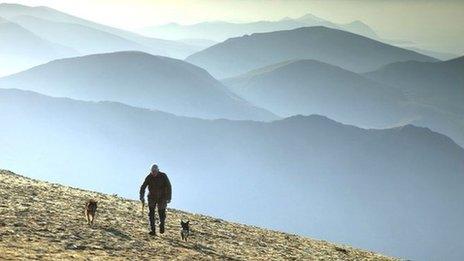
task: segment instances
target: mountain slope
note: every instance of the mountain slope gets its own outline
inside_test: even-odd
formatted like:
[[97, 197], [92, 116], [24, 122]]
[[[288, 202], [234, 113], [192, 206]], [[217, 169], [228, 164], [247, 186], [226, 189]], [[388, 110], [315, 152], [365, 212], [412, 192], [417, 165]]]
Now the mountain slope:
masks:
[[448, 111], [462, 115], [464, 114], [464, 57], [460, 57], [449, 61], [431, 63], [423, 62], [416, 62], [412, 61], [390, 64], [376, 71], [371, 72], [364, 74], [368, 77], [377, 81], [394, 86], [404, 91], [412, 99], [422, 103], [432, 105]]
[[198, 47], [200, 51], [201, 50], [214, 45], [218, 43], [217, 42], [212, 40], [202, 39], [194, 39], [188, 38], [186, 39], [184, 38], [176, 41], [180, 42], [194, 46]]
[[304, 27], [298, 29], [265, 33], [259, 33], [230, 39], [189, 56], [186, 60], [206, 69], [217, 78], [225, 78], [235, 76], [268, 65], [294, 59], [312, 59], [338, 66], [354, 72], [363, 72], [377, 69], [384, 65], [394, 62], [411, 60], [424, 61], [436, 61], [436, 59], [357, 35], [343, 31], [324, 27]]
[[[127, 31], [111, 27], [96, 23], [67, 14], [48, 7], [41, 6], [37, 7], [32, 7], [16, 4], [0, 4], [0, 16], [9, 19], [13, 19], [19, 16], [28, 16], [38, 18], [42, 20], [55, 22], [59, 23], [63, 26], [67, 24], [74, 24], [88, 27], [84, 30], [89, 31], [89, 27], [101, 31], [97, 33], [105, 32], [114, 35], [113, 37], [120, 37], [144, 46], [151, 54], [159, 54], [177, 58], [183, 58], [199, 49], [197, 47], [173, 41], [152, 38], [146, 37]], [[70, 26], [60, 30], [64, 31], [67, 28], [72, 31], [77, 27], [75, 26]], [[46, 28], [37, 28], [37, 34], [40, 34], [41, 30], [50, 30]], [[135, 49], [142, 51], [148, 51], [145, 49]], [[104, 46], [106, 42], [99, 43]], [[77, 28], [81, 30], [83, 28]]]
[[77, 54], [74, 50], [53, 43], [43, 39], [15, 23], [3, 19], [0, 22], [0, 75], [16, 72], [25, 68], [34, 66], [53, 59], [70, 56]]
[[421, 53], [428, 56], [433, 57], [441, 61], [454, 59], [459, 57], [459, 55], [452, 53], [442, 52], [426, 49], [416, 47], [408, 45], [402, 45], [404, 46], [399, 45], [399, 47], [411, 50], [416, 52]]
[[[417, 91], [400, 85], [409, 82], [399, 77], [391, 76], [396, 82], [387, 81], [380, 83], [382, 79], [368, 79], [371, 74], [361, 75], [330, 65], [311, 60], [293, 60], [261, 68], [240, 76], [223, 80], [223, 83], [240, 96], [256, 105], [282, 116], [320, 114], [345, 123], [370, 128], [382, 128], [410, 124], [426, 127], [449, 136], [459, 144], [464, 147], [464, 119], [462, 114], [457, 113], [457, 108], [461, 106], [464, 96], [459, 94], [461, 87], [459, 76], [464, 74], [459, 72], [459, 60], [449, 61], [450, 65], [441, 70], [424, 73], [427, 83], [417, 84]], [[431, 94], [421, 88], [437, 82], [435, 93]], [[398, 70], [411, 79], [416, 75], [406, 68]], [[410, 67], [420, 69], [424, 64], [437, 65], [442, 63], [405, 63], [420, 65]], [[429, 102], [430, 99], [441, 100], [442, 104]], [[440, 76], [437, 72], [449, 75], [448, 80], [444, 76]], [[455, 90], [452, 94], [448, 95], [446, 90]], [[446, 83], [451, 83], [455, 87], [447, 87]], [[397, 82], [401, 83], [397, 88]], [[423, 95], [411, 95], [417, 93]]]
[[464, 56], [448, 61], [431, 63], [425, 62], [408, 62], [394, 63], [386, 66], [378, 70], [364, 74], [364, 76], [381, 83], [396, 87], [404, 92], [409, 100], [413, 101], [416, 105], [410, 109], [410, 115], [414, 115], [414, 123], [417, 124], [430, 127], [453, 138], [459, 145], [464, 146]]
[[247, 34], [269, 32], [283, 30], [289, 30], [301, 27], [310, 26], [325, 26], [331, 28], [339, 29], [362, 35], [368, 37], [373, 38], [377, 37], [376, 33], [367, 25], [359, 21], [355, 21], [345, 25], [333, 23], [323, 19], [308, 14], [301, 17], [294, 19], [288, 17], [277, 21], [261, 21], [246, 23], [233, 23], [220, 21], [214, 22], [205, 22], [189, 25], [184, 25], [173, 23], [157, 26], [153, 26], [142, 28], [139, 31], [144, 34], [154, 37], [177, 40], [185, 37], [190, 38], [210, 39], [217, 41], [223, 41], [229, 38], [242, 36]]
[[180, 60], [137, 52], [119, 52], [113, 53], [85, 56], [54, 61], [11, 76], [0, 79], [0, 88], [15, 88], [34, 91], [49, 95], [61, 97], [69, 97], [83, 100], [98, 101], [104, 100], [121, 102], [140, 107], [170, 112], [176, 114], [211, 119], [218, 118], [268, 120], [277, 119], [273, 114], [262, 109], [255, 107], [228, 91], [228, 89], [202, 69]]
[[78, 24], [54, 22], [30, 16], [18, 16], [10, 19], [12, 21], [37, 34], [41, 37], [55, 43], [70, 47], [78, 51], [82, 55], [109, 52], [131, 50], [136, 50], [163, 54], [163, 50], [154, 50], [137, 43], [113, 34], [98, 30]]
[[327, 64], [312, 60], [296, 60], [265, 67], [241, 76], [224, 80], [225, 85], [229, 86], [235, 93], [256, 105], [269, 110], [281, 116], [286, 117], [299, 114], [307, 115], [316, 114], [324, 115], [342, 122], [353, 124], [358, 126], [381, 127], [392, 125], [398, 123], [401, 116], [400, 107], [408, 101], [400, 91], [365, 78], [355, 73]]
[[268, 123], [262, 122], [194, 119], [107, 102], [101, 103], [84, 102], [61, 98], [53, 98], [33, 93], [16, 90], [0, 90], [0, 122], [8, 123], [8, 128], [0, 128], [0, 161], [5, 168], [55, 182], [136, 198], [140, 184], [150, 165], [156, 161], [169, 176], [174, 187], [172, 207], [203, 213], [230, 220], [357, 246], [393, 256], [399, 256], [410, 259], [459, 260], [463, 255], [464, 244], [462, 240], [464, 211], [462, 203], [464, 178], [464, 150], [447, 137], [423, 128], [418, 128], [410, 125], [386, 130], [367, 130], [341, 124], [320, 116], [299, 116]]
[[[0, 169], [0, 194], [3, 200], [0, 206], [1, 221], [0, 230], [2, 237], [0, 241], [0, 258], [5, 259], [77, 259], [141, 259], [162, 260], [179, 258], [192, 260], [217, 259], [238, 260], [263, 258], [268, 259], [357, 260], [395, 260], [378, 254], [301, 237], [228, 222], [210, 217], [188, 213], [172, 209], [168, 209], [167, 229], [164, 235], [152, 238], [146, 234], [146, 218], [141, 216], [140, 203], [114, 196], [77, 189], [25, 178]], [[97, 220], [93, 227], [87, 226], [82, 214], [84, 203], [90, 198], [98, 200]], [[189, 242], [182, 242], [179, 237], [179, 223], [181, 219], [191, 221], [192, 231]]]

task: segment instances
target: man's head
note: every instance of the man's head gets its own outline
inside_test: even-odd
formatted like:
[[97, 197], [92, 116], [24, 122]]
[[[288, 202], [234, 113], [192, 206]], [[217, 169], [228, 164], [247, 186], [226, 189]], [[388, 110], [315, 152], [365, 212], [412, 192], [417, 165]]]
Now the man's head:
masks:
[[151, 167], [151, 173], [154, 175], [158, 174], [159, 170], [158, 166], [155, 164]]

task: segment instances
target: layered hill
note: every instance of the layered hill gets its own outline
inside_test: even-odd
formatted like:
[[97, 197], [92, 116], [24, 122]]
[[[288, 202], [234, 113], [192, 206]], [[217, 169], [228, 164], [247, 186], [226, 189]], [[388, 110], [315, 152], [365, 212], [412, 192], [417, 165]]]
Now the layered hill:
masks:
[[[383, 67], [376, 71], [365, 73], [364, 76], [381, 83], [400, 89], [416, 106], [410, 108], [411, 115], [415, 115], [414, 123], [430, 127], [453, 138], [462, 146], [464, 146], [464, 105], [462, 101], [464, 101], [464, 58], [460, 57], [452, 60], [441, 62], [414, 62], [414, 61], [394, 63]], [[418, 110], [417, 106], [421, 106]]]
[[[147, 220], [141, 212], [139, 202], [108, 195], [25, 178], [0, 169], [0, 194], [3, 200], [0, 204], [0, 213], [2, 217], [0, 224], [0, 259], [7, 259], [126, 259], [146, 259], [155, 260], [178, 259], [200, 260], [209, 259], [236, 260], [263, 259], [361, 260], [396, 260], [375, 253], [293, 235], [238, 224], [202, 215], [188, 213], [173, 209], [168, 209], [167, 229], [164, 235], [151, 238], [147, 233]], [[89, 227], [84, 219], [83, 206], [88, 199], [98, 200], [97, 220], [93, 227]], [[192, 231], [189, 242], [180, 241], [180, 219], [191, 221]]]
[[401, 91], [386, 85], [381, 84], [354, 73], [335, 66], [313, 60], [293, 60], [258, 69], [238, 77], [227, 79], [223, 81], [233, 91], [250, 102], [284, 117], [301, 114], [306, 115], [317, 114], [324, 115], [342, 122], [353, 124], [358, 126], [377, 127], [383, 127], [399, 123], [402, 116], [401, 107], [408, 101]]
[[39, 66], [17, 74], [0, 79], [0, 88], [15, 88], [34, 91], [53, 96], [64, 97], [93, 101], [116, 101], [139, 107], [165, 111], [180, 115], [211, 119], [221, 118], [236, 119], [269, 120], [276, 119], [274, 115], [266, 110], [255, 107], [232, 93], [228, 89], [202, 69], [183, 61], [139, 52], [118, 52], [58, 60]]
[[0, 76], [19, 71], [30, 66], [35, 66], [53, 59], [72, 56], [78, 54], [75, 50], [50, 42], [46, 40], [18, 25], [0, 17]]
[[354, 72], [365, 72], [375, 70], [384, 65], [394, 62], [413, 60], [420, 61], [436, 61], [436, 59], [408, 50], [402, 49], [355, 34], [335, 29], [319, 26], [314, 27], [305, 27], [296, 29], [266, 33], [258, 33], [230, 39], [189, 56], [186, 60], [206, 69], [217, 78], [225, 78], [239, 75], [254, 69], [289, 60], [298, 59], [312, 59], [338, 66]]
[[[464, 97], [462, 74], [459, 65], [460, 59], [447, 62], [428, 63], [420, 62], [410, 62], [388, 65], [383, 69], [375, 72], [364, 74], [359, 74], [334, 66], [312, 60], [293, 60], [280, 63], [255, 70], [240, 76], [223, 80], [223, 83], [240, 96], [251, 102], [280, 116], [321, 114], [342, 122], [369, 128], [382, 128], [410, 124], [427, 127], [444, 134], [450, 137], [463, 147], [464, 143], [464, 117], [459, 112], [462, 108], [461, 101]], [[409, 68], [397, 68], [398, 75], [394, 74], [390, 67], [401, 67], [400, 64], [409, 65]]]
[[5, 4], [0, 4], [0, 16], [19, 23], [26, 28], [49, 41], [59, 43], [66, 44], [79, 50], [81, 54], [89, 54], [89, 52], [100, 52], [102, 48], [106, 52], [124, 50], [135, 50], [148, 52], [152, 54], [163, 55], [178, 58], [183, 58], [196, 51], [198, 47], [174, 41], [146, 37], [127, 31], [100, 24], [67, 14], [51, 8], [42, 6], [36, 7], [32, 7], [16, 4]]
[[381, 130], [368, 130], [341, 124], [320, 116], [298, 116], [268, 123], [247, 121], [207, 120], [180, 117], [165, 113], [132, 107], [112, 102], [95, 103], [48, 97], [34, 93], [17, 90], [0, 90], [0, 122], [8, 123], [8, 128], [0, 128], [1, 160], [4, 167], [39, 178], [74, 186], [137, 198], [138, 189], [151, 164], [155, 161], [169, 176], [173, 185], [173, 207], [235, 221], [357, 246], [393, 256], [399, 256], [411, 259], [458, 260], [462, 257], [464, 246], [461, 238], [464, 231], [460, 225], [464, 217], [463, 196], [464, 150], [447, 137], [427, 129], [408, 125], [403, 127]]
[[372, 38], [377, 38], [376, 33], [367, 25], [360, 21], [356, 21], [346, 24], [336, 24], [310, 14], [307, 14], [298, 18], [291, 18], [287, 17], [277, 21], [261, 21], [245, 23], [234, 23], [221, 21], [205, 22], [189, 25], [184, 25], [173, 23], [163, 25], [146, 27], [139, 30], [142, 33], [154, 37], [177, 40], [183, 38], [211, 39], [217, 41], [223, 41], [229, 38], [242, 36], [246, 34], [269, 32], [283, 30], [288, 30], [308, 26], [324, 26], [344, 30]]
[[452, 60], [441, 62], [422, 62], [410, 61], [390, 64], [376, 71], [371, 72], [364, 74], [368, 77], [377, 81], [394, 86], [404, 91], [410, 98], [419, 102], [435, 106], [445, 110], [463, 115], [464, 111], [464, 57], [460, 57]]
[[78, 50], [81, 55], [119, 51], [136, 50], [158, 54], [168, 54], [160, 48], [154, 49], [124, 38], [120, 36], [103, 31], [98, 30], [93, 28], [78, 24], [51, 21], [31, 16], [18, 16], [10, 18], [10, 20], [35, 33], [41, 37], [50, 41], [56, 43], [73, 48], [74, 50]]

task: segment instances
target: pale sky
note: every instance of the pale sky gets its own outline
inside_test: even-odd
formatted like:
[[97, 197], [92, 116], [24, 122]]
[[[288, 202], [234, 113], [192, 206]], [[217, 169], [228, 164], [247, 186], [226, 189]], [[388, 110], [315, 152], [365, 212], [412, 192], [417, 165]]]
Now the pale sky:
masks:
[[183, 24], [190, 24], [199, 22], [219, 20], [237, 22], [245, 22], [261, 20], [277, 20], [286, 16], [295, 17], [310, 13], [333, 22], [343, 23], [355, 20], [360, 20], [371, 26], [383, 38], [409, 40], [422, 43], [426, 47], [437, 50], [464, 54], [464, 1], [454, 0], [289, 0], [28, 0], [6, 1], [1, 2], [13, 2], [32, 6], [45, 5], [80, 17], [113, 26], [128, 29], [132, 29], [145, 26], [175, 22]]

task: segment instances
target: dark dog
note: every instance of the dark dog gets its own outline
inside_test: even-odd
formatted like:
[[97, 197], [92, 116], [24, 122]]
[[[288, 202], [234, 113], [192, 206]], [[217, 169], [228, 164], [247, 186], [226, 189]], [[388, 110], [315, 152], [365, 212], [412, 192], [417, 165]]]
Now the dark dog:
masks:
[[181, 225], [182, 229], [181, 232], [181, 236], [182, 240], [187, 241], [188, 239], [188, 237], [190, 233], [189, 225], [189, 221], [184, 222], [184, 221], [181, 220]]
[[97, 208], [97, 201], [96, 201], [92, 199], [88, 200], [85, 206], [85, 215], [87, 219], [89, 225], [93, 225], [95, 219]]

